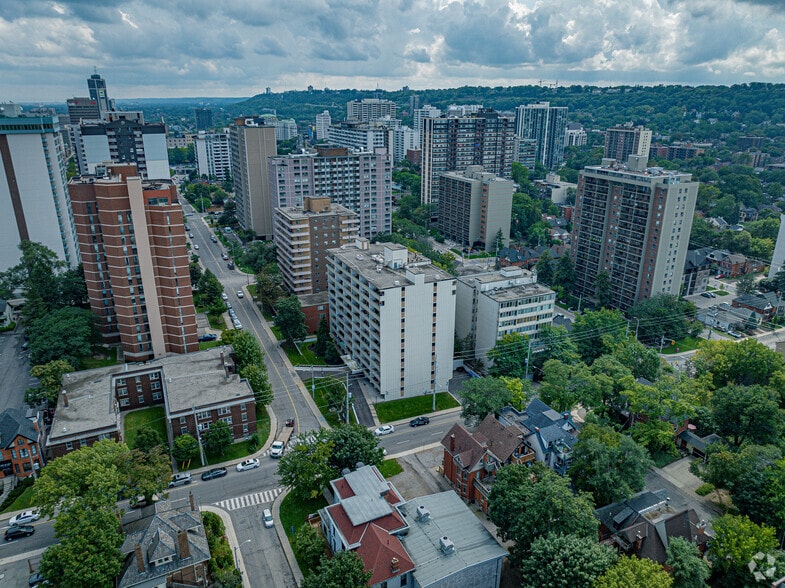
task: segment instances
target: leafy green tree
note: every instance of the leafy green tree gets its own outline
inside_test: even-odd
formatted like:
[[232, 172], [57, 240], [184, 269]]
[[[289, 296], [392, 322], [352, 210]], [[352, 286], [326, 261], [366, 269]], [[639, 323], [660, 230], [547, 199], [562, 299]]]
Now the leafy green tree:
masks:
[[298, 500], [305, 501], [316, 498], [333, 477], [334, 473], [328, 462], [331, 456], [332, 448], [327, 436], [326, 430], [322, 429], [307, 438], [298, 438], [279, 461], [278, 466], [278, 475], [282, 484], [291, 489], [292, 494]]
[[148, 504], [152, 502], [153, 494], [163, 491], [166, 487], [172, 475], [171, 461], [163, 446], [159, 445], [146, 452], [134, 449], [125, 454], [121, 468], [125, 475], [125, 494], [127, 498], [139, 495], [143, 495]]
[[627, 323], [619, 310], [602, 309], [598, 311], [589, 311], [577, 316], [573, 325], [572, 336], [582, 360], [589, 365], [599, 356], [612, 351], [615, 342], [627, 327]]
[[674, 583], [674, 588], [705, 588], [710, 574], [710, 570], [695, 544], [681, 537], [674, 537], [669, 539], [669, 543], [667, 547], [667, 556], [666, 565], [672, 569], [671, 573]]
[[54, 251], [40, 243], [29, 241], [22, 241], [19, 247], [21, 251], [21, 259], [16, 274], [21, 278], [26, 301], [22, 311], [22, 315], [28, 325], [34, 324], [35, 320], [46, 316], [49, 312], [62, 306], [60, 298], [60, 286], [58, 278], [65, 270], [66, 266], [64, 262], [58, 259]]
[[693, 303], [686, 301], [679, 300], [677, 296], [669, 294], [656, 294], [651, 297], [641, 301], [629, 309], [628, 314], [636, 324], [638, 339], [650, 344], [659, 343], [662, 338], [666, 340], [680, 339], [689, 334], [689, 318], [695, 316], [695, 308]]
[[531, 553], [521, 562], [522, 588], [539, 588], [543, 586], [554, 588], [590, 588], [596, 579], [615, 563], [617, 558], [615, 550], [608, 546], [598, 544], [595, 537], [581, 537], [574, 535], [551, 535], [534, 539], [531, 545]]
[[312, 349], [317, 355], [322, 357], [325, 355], [327, 343], [331, 340], [328, 321], [326, 317], [322, 317], [319, 322], [317, 331], [316, 342], [313, 344]]
[[256, 404], [268, 405], [273, 401], [273, 390], [268, 378], [267, 369], [265, 363], [248, 365], [240, 370], [240, 376], [247, 380], [254, 394]]
[[756, 553], [770, 553], [778, 547], [778, 542], [774, 528], [755, 524], [747, 516], [738, 516], [726, 514], [715, 518], [712, 522], [715, 537], [711, 543], [707, 554], [712, 566], [712, 572], [719, 585], [728, 587], [745, 585], [753, 579], [751, 573], [747, 567]]
[[328, 365], [336, 365], [341, 363], [341, 357], [336, 345], [331, 339], [326, 345], [324, 357], [325, 361]]
[[595, 288], [594, 293], [596, 297], [598, 306], [601, 308], [607, 308], [610, 306], [613, 299], [609, 273], [604, 270], [598, 273], [595, 280]]
[[189, 271], [192, 287], [197, 290], [198, 285], [202, 278], [203, 274], [201, 267], [199, 263], [192, 260], [189, 264]]
[[522, 411], [529, 403], [533, 395], [532, 386], [530, 380], [523, 380], [519, 378], [513, 378], [502, 376], [499, 379], [506, 385], [510, 392], [511, 396], [509, 404], [517, 410]]
[[342, 382], [336, 379], [330, 378], [325, 378], [320, 381], [319, 386], [329, 409], [340, 413], [345, 405], [346, 401], [346, 388]]
[[300, 584], [301, 588], [365, 588], [372, 574], [371, 570], [366, 573], [363, 561], [355, 551], [339, 551], [331, 558], [323, 557], [317, 570], [311, 576], [306, 576]]
[[341, 472], [344, 468], [354, 469], [359, 461], [367, 465], [381, 465], [384, 459], [384, 453], [372, 431], [363, 426], [356, 424], [342, 424], [328, 431], [327, 436], [327, 442], [333, 447], [327, 464], [337, 473]]
[[261, 272], [257, 273], [256, 278], [257, 289], [264, 312], [273, 313], [277, 300], [285, 294], [282, 277], [280, 272], [275, 264], [270, 264]]
[[489, 414], [497, 412], [509, 403], [511, 398], [511, 392], [502, 380], [494, 377], [487, 377], [483, 378], [472, 378], [463, 382], [458, 392], [462, 402], [462, 411], [461, 416], [468, 422], [479, 422]]
[[559, 476], [541, 463], [535, 463], [531, 468], [516, 464], [506, 466], [499, 471], [489, 497], [489, 516], [497, 527], [497, 533], [502, 540], [516, 542], [510, 549], [510, 557], [513, 564], [520, 565], [530, 554], [534, 540], [554, 534], [573, 535], [584, 538], [596, 538], [598, 522], [595, 516], [591, 495], [581, 492], [574, 494], [570, 488], [568, 478]]
[[632, 587], [639, 588], [671, 588], [673, 581], [666, 571], [657, 563], [649, 559], [638, 559], [637, 557], [621, 556], [618, 561], [595, 581], [593, 588], [628, 588]]
[[199, 445], [197, 439], [188, 433], [184, 433], [174, 439], [172, 451], [172, 454], [176, 461], [182, 464], [190, 461], [199, 457]]
[[66, 508], [60, 511], [54, 524], [55, 533], [60, 541], [46, 549], [41, 560], [40, 572], [51, 585], [63, 588], [81, 588], [85, 586], [112, 586], [122, 567], [123, 559], [120, 549], [124, 539], [117, 516], [112, 509], [107, 507], [97, 508], [85, 501], [78, 500]]
[[55, 406], [62, 386], [62, 376], [75, 370], [69, 362], [62, 360], [54, 360], [49, 363], [32, 366], [30, 370], [31, 376], [38, 379], [40, 386], [37, 388], [31, 388], [26, 391], [25, 396], [25, 401], [30, 407], [34, 408], [44, 402], [49, 406]]
[[775, 392], [763, 386], [742, 386], [730, 385], [715, 391], [712, 397], [711, 407], [717, 433], [726, 438], [738, 447], [747, 440], [759, 445], [764, 445], [776, 442], [783, 425], [783, 417], [778, 405]]
[[253, 270], [254, 274], [261, 272], [266, 268], [277, 261], [275, 244], [271, 241], [254, 241], [248, 245], [246, 250], [239, 258], [239, 262], [242, 266], [249, 267]]
[[209, 269], [205, 269], [198, 283], [197, 289], [201, 297], [202, 303], [207, 307], [222, 303], [221, 296], [223, 292], [223, 286], [214, 274]]
[[576, 278], [575, 268], [569, 255], [564, 253], [558, 260], [554, 274], [554, 278], [553, 283], [560, 285], [565, 293], [571, 294], [573, 290]]
[[292, 295], [288, 297], [279, 299], [275, 304], [276, 314], [274, 323], [280, 330], [283, 337], [290, 343], [304, 339], [307, 335], [307, 329], [305, 323], [305, 316], [301, 309], [300, 301], [297, 296]]
[[[785, 495], [782, 491], [785, 486], [785, 461], [781, 459], [765, 464], [761, 459], [746, 462], [742, 461], [746, 454], [752, 454], [757, 457], [762, 458], [775, 452], [775, 447], [747, 446], [751, 451], [742, 451], [737, 460], [738, 473], [733, 481], [724, 483], [731, 489], [730, 495], [739, 514], [748, 516], [753, 522], [777, 528], [778, 532], [785, 533]], [[759, 452], [754, 452], [751, 448], [757, 448]]]
[[319, 531], [307, 523], [305, 523], [296, 531], [292, 541], [292, 548], [298, 556], [297, 559], [305, 573], [309, 571], [317, 569], [321, 560], [326, 554], [326, 544], [324, 539]]
[[[30, 359], [33, 364], [46, 364], [56, 360], [62, 360], [73, 366], [78, 365], [81, 357], [89, 356], [93, 345], [99, 341], [99, 334], [94, 316], [89, 310], [72, 307], [65, 307], [56, 309], [37, 319], [28, 328], [30, 348]], [[64, 337], [65, 332], [68, 336]]]
[[499, 339], [494, 347], [487, 354], [488, 359], [493, 362], [489, 371], [491, 375], [495, 377], [504, 376], [520, 378], [525, 378], [526, 370], [526, 363], [529, 350], [529, 341], [527, 337], [519, 333], [509, 333], [504, 335]]
[[560, 326], [544, 325], [539, 330], [536, 344], [533, 344], [531, 362], [534, 368], [541, 371], [546, 361], [553, 359], [569, 365], [576, 363], [580, 360], [576, 345], [566, 328]]
[[573, 461], [568, 473], [576, 489], [592, 493], [597, 505], [602, 506], [628, 498], [643, 488], [648, 470], [652, 463], [646, 450], [630, 438], [617, 432], [611, 428], [595, 424], [587, 424], [579, 433], [579, 441], [573, 451]]
[[536, 265], [537, 281], [544, 284], [549, 285], [553, 283], [554, 273], [553, 262], [553, 258], [549, 250], [545, 250], [541, 255]]
[[597, 407], [603, 405], [606, 398], [610, 397], [613, 389], [613, 381], [603, 374], [594, 374], [590, 368], [581, 362], [572, 365], [568, 365], [557, 360], [547, 360], [543, 367], [543, 377], [539, 392], [540, 398], [553, 409], [561, 412], [570, 410], [580, 403], [588, 407]]
[[781, 375], [785, 370], [785, 362], [780, 354], [754, 339], [745, 339], [737, 343], [729, 341], [709, 341], [702, 345], [693, 358], [693, 363], [698, 377], [708, 374], [711, 378], [711, 382], [715, 388], [720, 388], [729, 384], [735, 384], [747, 386], [758, 384], [769, 387], [775, 375]]
[[209, 429], [202, 436], [205, 450], [208, 454], [220, 456], [224, 456], [233, 442], [233, 434], [228, 424], [223, 421], [217, 421], [211, 425]]
[[620, 339], [610, 352], [614, 358], [623, 365], [627, 367], [635, 378], [644, 378], [653, 382], [659, 379], [662, 372], [662, 360], [655, 349], [646, 347], [632, 337]]
[[260, 366], [264, 365], [264, 353], [261, 348], [257, 339], [250, 331], [242, 331], [239, 333], [235, 334], [232, 344], [236, 361], [239, 369], [242, 371], [245, 367], [252, 365]]
[[136, 429], [136, 436], [133, 449], [137, 449], [145, 453], [149, 452], [156, 447], [163, 447], [164, 441], [159, 431], [150, 427], [144, 427]]
[[211, 577], [212, 581], [210, 585], [213, 588], [242, 588], [243, 584], [242, 574], [240, 570], [236, 568], [224, 568], [222, 569], [211, 570]]
[[755, 291], [756, 287], [754, 275], [750, 273], [747, 273], [740, 276], [736, 283], [736, 290], [738, 295], [746, 295], [751, 294]]

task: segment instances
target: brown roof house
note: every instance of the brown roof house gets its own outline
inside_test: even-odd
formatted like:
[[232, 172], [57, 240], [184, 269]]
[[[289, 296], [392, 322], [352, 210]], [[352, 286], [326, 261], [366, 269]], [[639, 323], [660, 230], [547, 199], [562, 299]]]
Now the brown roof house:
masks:
[[207, 582], [207, 564], [210, 559], [210, 553], [200, 511], [195, 506], [193, 494], [186, 499], [175, 501], [161, 501], [143, 510], [141, 517], [129, 522], [123, 522], [123, 530], [126, 536], [121, 551], [125, 558], [124, 564], [116, 583], [117, 588], [156, 588], [164, 586], [204, 586]]

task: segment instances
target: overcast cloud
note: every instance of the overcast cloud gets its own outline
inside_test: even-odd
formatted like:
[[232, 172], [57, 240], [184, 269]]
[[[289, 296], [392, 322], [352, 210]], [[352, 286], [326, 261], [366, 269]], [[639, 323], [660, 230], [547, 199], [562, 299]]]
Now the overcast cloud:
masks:
[[96, 68], [105, 78], [112, 98], [219, 96], [251, 96], [269, 87], [275, 92], [318, 87], [399, 90], [404, 84], [416, 89], [477, 85], [504, 86], [536, 83], [537, 79], [560, 84], [730, 84], [754, 81], [785, 82], [785, 13], [779, 0], [470, 0], [1, 0], [0, 11], [0, 101], [60, 101], [87, 93], [85, 80]]

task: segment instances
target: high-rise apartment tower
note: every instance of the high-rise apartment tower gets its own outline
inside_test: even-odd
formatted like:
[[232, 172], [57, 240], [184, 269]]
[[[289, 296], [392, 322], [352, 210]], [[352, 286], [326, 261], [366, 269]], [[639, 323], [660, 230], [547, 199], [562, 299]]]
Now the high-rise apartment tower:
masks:
[[538, 102], [533, 104], [519, 106], [516, 110], [516, 133], [521, 139], [534, 141], [535, 147], [535, 160], [550, 170], [555, 169], [563, 163], [564, 153], [564, 146], [568, 111], [567, 107], [552, 107], [549, 102]]
[[631, 122], [625, 125], [607, 128], [605, 136], [604, 158], [611, 159], [622, 162], [626, 162], [631, 154], [648, 158], [651, 145], [652, 131], [642, 126], [633, 126]]

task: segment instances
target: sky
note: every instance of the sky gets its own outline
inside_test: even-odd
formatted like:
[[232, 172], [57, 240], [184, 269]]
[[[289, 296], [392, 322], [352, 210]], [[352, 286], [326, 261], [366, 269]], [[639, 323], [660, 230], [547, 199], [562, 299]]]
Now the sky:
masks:
[[96, 69], [106, 80], [111, 98], [238, 97], [255, 95], [270, 87], [273, 92], [316, 87], [395, 90], [457, 87], [466, 85], [509, 86], [541, 83], [562, 85], [677, 84], [693, 85], [756, 82], [785, 82], [785, 11], [780, 0], [471, 0], [0, 0], [0, 101], [29, 102], [63, 102], [71, 96], [87, 96], [86, 78]]

